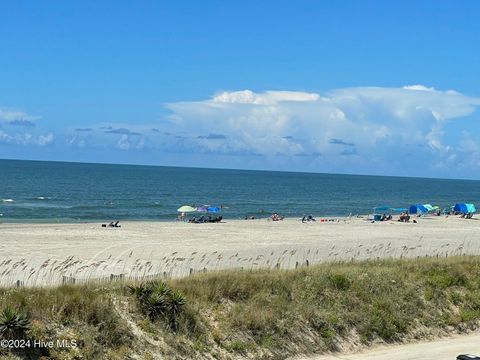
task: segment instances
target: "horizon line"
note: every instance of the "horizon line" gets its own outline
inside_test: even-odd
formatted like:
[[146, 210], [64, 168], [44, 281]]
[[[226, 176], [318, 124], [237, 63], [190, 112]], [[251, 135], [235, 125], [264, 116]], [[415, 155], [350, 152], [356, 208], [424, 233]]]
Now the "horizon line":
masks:
[[26, 159], [0, 158], [0, 161], [19, 161], [42, 162], [64, 163], [71, 164], [111, 165], [116, 166], [135, 166], [158, 167], [169, 168], [192, 169], [215, 170], [240, 171], [261, 172], [273, 172], [284, 173], [301, 174], [324, 175], [343, 175], [348, 176], [371, 177], [384, 177], [414, 179], [445, 180], [476, 181], [480, 181], [480, 179], [458, 178], [446, 178], [438, 177], [416, 176], [394, 175], [364, 174], [342, 173], [341, 172], [335, 173], [322, 172], [304, 171], [280, 170], [255, 169], [235, 168], [211, 167], [192, 166], [170, 165], [148, 164], [119, 163], [99, 162], [93, 162], [68, 160], [50, 160]]

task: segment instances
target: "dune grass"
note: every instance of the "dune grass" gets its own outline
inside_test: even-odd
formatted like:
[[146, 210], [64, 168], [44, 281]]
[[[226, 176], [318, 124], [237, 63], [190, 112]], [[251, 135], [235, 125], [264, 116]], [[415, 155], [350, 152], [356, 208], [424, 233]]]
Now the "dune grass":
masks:
[[[273, 359], [284, 359], [291, 355], [317, 353], [340, 350], [345, 346], [367, 346], [375, 341], [394, 342], [433, 337], [456, 331], [461, 332], [478, 327], [480, 318], [480, 257], [454, 257], [445, 259], [388, 260], [345, 263], [331, 263], [290, 270], [228, 271], [207, 273], [170, 281], [164, 285], [184, 299], [184, 304], [176, 309], [174, 326], [168, 313], [173, 307], [165, 305], [158, 296], [153, 303], [163, 316], [150, 316], [140, 295], [130, 290], [141, 284], [112, 283], [107, 285], [65, 286], [53, 288], [0, 289], [0, 308], [10, 306], [27, 316], [32, 324], [25, 337], [47, 339], [76, 339], [80, 345], [75, 349], [61, 348], [14, 351], [0, 350], [3, 356], [18, 357], [32, 355], [55, 359], [122, 359], [131, 356], [147, 359], [163, 356], [167, 358], [203, 358], [232, 359], [242, 357]], [[163, 289], [161, 284], [155, 284], [156, 288]]]

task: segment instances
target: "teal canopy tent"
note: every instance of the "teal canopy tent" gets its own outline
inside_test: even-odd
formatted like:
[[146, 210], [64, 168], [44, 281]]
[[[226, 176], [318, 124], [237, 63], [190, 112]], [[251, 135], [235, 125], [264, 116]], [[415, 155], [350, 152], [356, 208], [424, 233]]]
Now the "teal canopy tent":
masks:
[[474, 205], [475, 204], [467, 203], [457, 203], [453, 208], [454, 211], [467, 214], [471, 214], [476, 213], [476, 209]]
[[407, 208], [398, 207], [384, 206], [379, 206], [374, 208], [374, 212], [377, 213], [396, 212], [404, 212], [408, 210]]
[[391, 208], [389, 209], [393, 212], [405, 212], [409, 209], [405, 208]]

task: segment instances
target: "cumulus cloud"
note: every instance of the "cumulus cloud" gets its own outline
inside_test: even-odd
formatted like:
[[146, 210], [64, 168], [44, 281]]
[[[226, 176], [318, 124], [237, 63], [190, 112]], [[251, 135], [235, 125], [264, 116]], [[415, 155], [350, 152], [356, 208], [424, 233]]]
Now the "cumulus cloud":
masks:
[[[52, 132], [42, 133], [41, 129], [37, 132], [34, 128], [36, 125], [35, 121], [42, 117], [29, 114], [22, 110], [0, 107], [0, 124], [7, 125], [3, 127], [5, 130], [0, 131], [0, 142], [5, 144], [29, 146], [45, 146], [51, 144], [54, 140], [55, 136]], [[22, 129], [20, 128], [30, 128], [28, 129]]]
[[140, 150], [144, 148], [145, 144], [145, 139], [143, 138], [138, 138], [134, 139], [130, 137], [127, 135], [122, 135], [118, 140], [115, 147], [118, 149], [123, 150]]
[[418, 84], [416, 85], [409, 85], [403, 86], [403, 89], [411, 90], [426, 91], [432, 91], [436, 90], [432, 87], [427, 87], [423, 85]]
[[148, 137], [143, 134], [149, 134], [154, 138], [162, 135], [157, 132], [152, 130], [151, 124], [145, 125], [140, 124], [120, 123], [109, 124], [99, 123], [92, 127], [79, 127], [69, 131], [64, 134], [57, 140], [68, 147], [82, 149], [82, 151], [90, 149], [99, 151], [110, 150], [120, 150], [124, 151], [131, 150], [142, 150], [148, 147], [153, 147], [153, 144], [149, 143]]
[[[445, 136], [445, 126], [449, 122], [471, 115], [480, 104], [480, 98], [468, 96], [452, 90], [443, 91], [417, 84], [398, 88], [363, 87], [336, 89], [323, 95], [309, 92], [269, 91], [258, 93], [248, 90], [228, 92], [223, 92], [203, 101], [170, 103], [165, 106], [172, 112], [169, 120], [185, 133], [192, 133], [201, 124], [202, 131], [225, 136], [222, 146], [217, 145], [216, 150], [225, 153], [249, 153], [267, 156], [278, 155], [304, 156], [308, 154], [321, 154], [323, 163], [348, 162], [351, 155], [358, 161], [360, 157], [365, 164], [388, 162], [385, 154], [415, 146], [436, 161], [450, 157], [455, 149]], [[205, 135], [197, 135], [188, 145], [211, 150], [213, 145], [203, 142]]]
[[7, 123], [13, 125], [17, 125], [30, 126], [34, 125], [34, 121], [39, 119], [42, 117], [38, 116], [31, 115], [21, 110], [13, 109], [4, 107], [0, 107], [0, 123]]
[[[38, 118], [19, 110], [0, 108], [0, 143], [45, 146], [53, 143], [74, 148], [119, 151], [138, 151], [162, 154], [209, 154], [215, 166], [232, 166], [230, 159], [237, 158], [240, 165], [255, 162], [255, 168], [295, 169], [330, 172], [373, 173], [414, 175], [444, 175], [453, 169], [480, 174], [480, 144], [478, 134], [467, 124], [479, 119], [475, 112], [480, 105], [480, 98], [466, 95], [454, 90], [439, 90], [425, 85], [415, 84], [396, 88], [360, 87], [336, 89], [323, 93], [300, 91], [224, 91], [201, 101], [184, 101], [165, 104], [170, 113], [167, 117], [151, 123], [99, 123], [90, 127], [73, 127], [63, 134], [47, 132], [33, 126]], [[472, 132], [460, 133], [464, 129]], [[218, 157], [223, 163], [215, 162]]]
[[8, 144], [21, 145], [26, 145], [45, 146], [51, 144], [54, 140], [55, 137], [53, 133], [50, 133], [37, 135], [30, 133], [18, 133], [10, 134], [4, 131], [0, 131], [0, 141]]
[[286, 91], [267, 91], [263, 93], [255, 93], [249, 90], [243, 90], [245, 91], [227, 92], [223, 92], [213, 97], [212, 101], [213, 103], [246, 104], [269, 105], [277, 104], [280, 102], [305, 102], [318, 100], [320, 95], [313, 93]]
[[36, 140], [36, 144], [39, 145], [44, 146], [49, 144], [53, 142], [54, 138], [54, 135], [51, 133], [49, 133], [45, 135], [41, 135], [37, 136]]

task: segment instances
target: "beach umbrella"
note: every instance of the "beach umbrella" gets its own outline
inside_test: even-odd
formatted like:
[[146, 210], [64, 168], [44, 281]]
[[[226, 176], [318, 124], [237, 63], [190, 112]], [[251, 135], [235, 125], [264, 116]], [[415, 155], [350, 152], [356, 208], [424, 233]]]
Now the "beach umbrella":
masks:
[[207, 212], [209, 207], [209, 205], [203, 205], [205, 206], [198, 207], [197, 206], [196, 211], [201, 212]]
[[193, 212], [197, 210], [196, 208], [191, 206], [185, 205], [177, 209], [178, 212]]
[[221, 211], [222, 210], [218, 207], [208, 207], [207, 210], [208, 212], [213, 213], [217, 213]]

